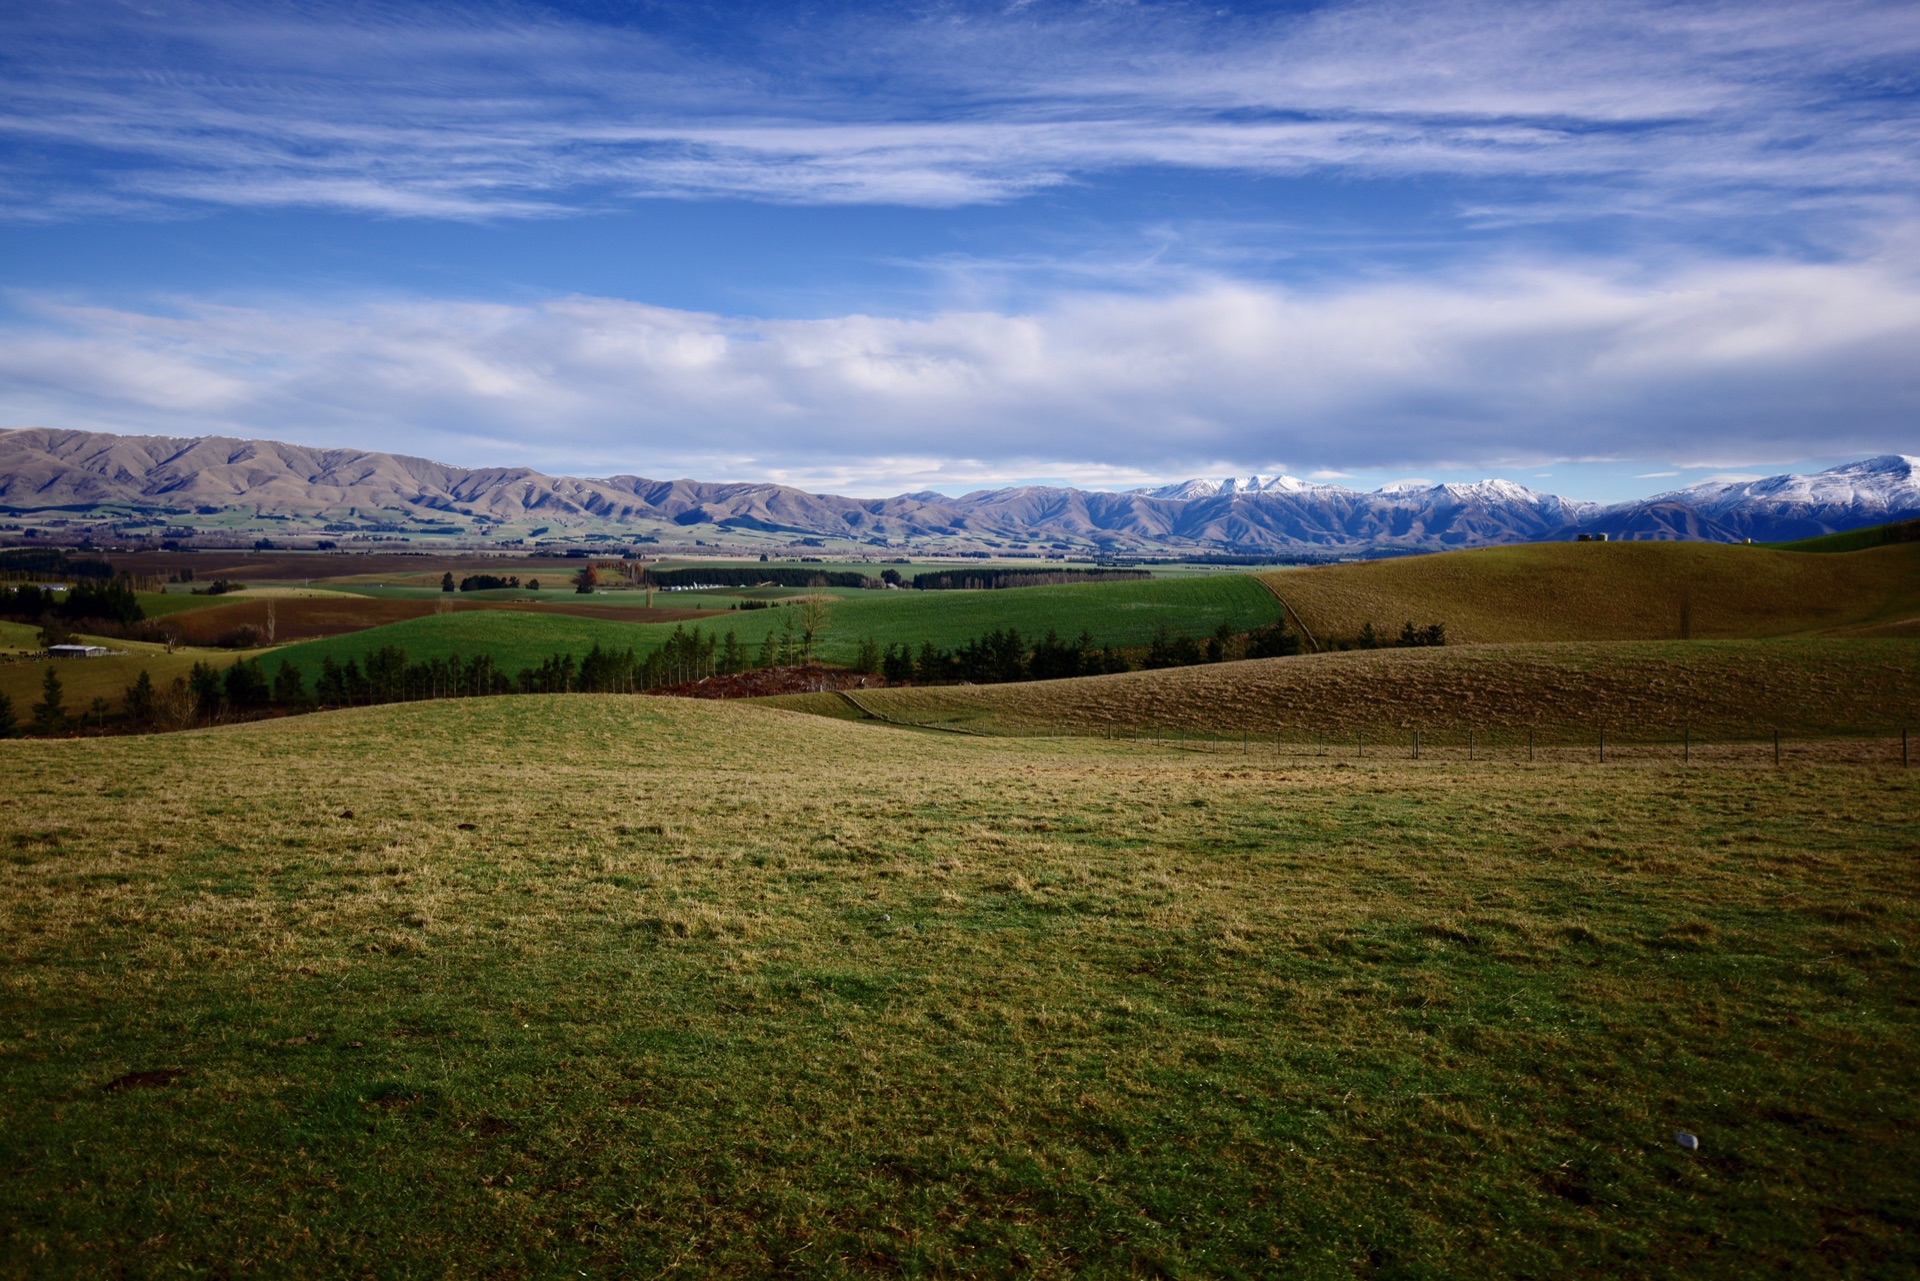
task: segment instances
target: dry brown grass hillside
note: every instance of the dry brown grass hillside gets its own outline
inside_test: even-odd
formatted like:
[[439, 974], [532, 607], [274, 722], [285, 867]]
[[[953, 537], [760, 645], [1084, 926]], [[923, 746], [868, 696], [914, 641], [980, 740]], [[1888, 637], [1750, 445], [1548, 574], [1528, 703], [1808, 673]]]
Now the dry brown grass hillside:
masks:
[[1114, 734], [1182, 732], [1199, 735], [1342, 735], [1355, 731], [1524, 733], [1529, 726], [1548, 737], [1576, 737], [1601, 730], [1624, 737], [1676, 735], [1684, 726], [1704, 734], [1897, 732], [1903, 724], [1920, 730], [1920, 646], [1903, 640], [1797, 639], [1772, 641], [1576, 643], [1350, 651], [1067, 680], [986, 686], [951, 686], [792, 696], [768, 701], [794, 710], [993, 734], [1043, 732]]
[[1275, 572], [1261, 576], [1322, 646], [1357, 635], [1365, 624], [1396, 634], [1404, 623], [1444, 622], [1451, 643], [1759, 637], [1826, 634], [1920, 635], [1920, 544], [1885, 546], [1840, 555], [1788, 552], [1753, 546], [1671, 542], [1537, 544]]

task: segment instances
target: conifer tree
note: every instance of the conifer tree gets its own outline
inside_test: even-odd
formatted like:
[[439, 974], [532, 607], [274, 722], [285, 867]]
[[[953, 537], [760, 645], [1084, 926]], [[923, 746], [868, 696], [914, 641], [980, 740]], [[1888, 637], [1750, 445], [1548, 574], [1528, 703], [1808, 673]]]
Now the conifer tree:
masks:
[[33, 709], [33, 725], [36, 731], [42, 733], [54, 733], [64, 728], [66, 721], [62, 686], [56, 671], [50, 663], [43, 679], [43, 698]]
[[149, 723], [155, 715], [156, 693], [149, 673], [143, 668], [134, 683], [126, 688], [123, 699], [125, 711], [129, 718], [137, 724]]

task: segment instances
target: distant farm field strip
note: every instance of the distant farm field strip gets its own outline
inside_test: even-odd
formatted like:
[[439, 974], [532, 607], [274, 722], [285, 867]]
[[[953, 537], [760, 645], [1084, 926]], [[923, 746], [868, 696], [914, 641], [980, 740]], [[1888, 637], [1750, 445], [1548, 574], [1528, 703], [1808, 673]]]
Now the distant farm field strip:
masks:
[[640, 605], [618, 605], [476, 600], [376, 598], [341, 593], [307, 597], [241, 600], [173, 617], [169, 624], [187, 644], [212, 644], [244, 625], [265, 630], [272, 607], [275, 640], [285, 642], [341, 635], [448, 612], [459, 613], [488, 610], [541, 614], [564, 614], [614, 622], [671, 623], [708, 616], [703, 610], [647, 609]]
[[1648, 542], [1595, 544], [1538, 544], [1276, 572], [1261, 576], [1295, 609], [1317, 639], [1352, 638], [1366, 623], [1393, 634], [1405, 623], [1444, 622], [1451, 642], [1491, 642], [1763, 637], [1893, 627], [1920, 616], [1920, 544], [1891, 545], [1836, 556], [1786, 552], [1753, 546]]
[[[1338, 735], [1364, 729], [1383, 733], [1547, 730], [1557, 734], [1676, 734], [1687, 728], [1728, 733], [1830, 733], [1920, 727], [1920, 646], [1901, 640], [1809, 639], [1805, 640], [1518, 645], [1356, 651], [1012, 685], [884, 689], [860, 692], [864, 708], [897, 722], [991, 733], [1181, 732], [1199, 735], [1240, 734]], [[774, 705], [843, 719], [860, 714], [835, 694], [808, 694], [766, 700]]]

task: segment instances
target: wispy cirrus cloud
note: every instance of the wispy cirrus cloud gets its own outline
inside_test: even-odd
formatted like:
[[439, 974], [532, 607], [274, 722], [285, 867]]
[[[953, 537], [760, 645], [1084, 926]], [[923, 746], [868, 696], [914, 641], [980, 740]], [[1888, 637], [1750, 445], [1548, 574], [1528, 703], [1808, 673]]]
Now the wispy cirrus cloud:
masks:
[[[1903, 3], [1674, 4], [1570, 0], [1533, 6], [1366, 0], [1278, 17], [1221, 16], [1182, 6], [1035, 5], [1013, 11], [955, 6], [750, 23], [728, 43], [577, 20], [532, 7], [498, 6], [461, 18], [435, 8], [180, 4], [157, 16], [126, 6], [19, 6], [0, 25], [6, 72], [0, 83], [0, 169], [14, 217], [60, 217], [77, 210], [308, 206], [431, 218], [532, 217], [642, 198], [727, 196], [777, 202], [951, 206], [998, 201], [1101, 172], [1144, 166], [1257, 173], [1522, 177], [1575, 185], [1588, 211], [1600, 190], [1616, 203], [1797, 198], [1905, 200], [1919, 147], [1908, 126], [1920, 29]], [[1506, 208], [1552, 209], [1557, 191], [1541, 190]]]
[[16, 294], [17, 320], [0, 331], [0, 423], [188, 434], [213, 432], [421, 452], [468, 464], [518, 459], [546, 469], [691, 474], [713, 479], [829, 477], [841, 488], [873, 490], [1024, 475], [1166, 477], [1217, 469], [1443, 467], [1500, 459], [1517, 466], [1563, 459], [1687, 457], [1757, 462], [1909, 448], [1920, 399], [1906, 359], [1920, 347], [1920, 279], [1894, 260], [1841, 264], [1711, 263], [1651, 280], [1630, 264], [1612, 272], [1510, 263], [1442, 279], [1354, 284], [1312, 292], [1224, 283], [1161, 296], [1066, 294], [1041, 311], [763, 320], [579, 296], [526, 305], [414, 299], [243, 307], [190, 300], [140, 310]]

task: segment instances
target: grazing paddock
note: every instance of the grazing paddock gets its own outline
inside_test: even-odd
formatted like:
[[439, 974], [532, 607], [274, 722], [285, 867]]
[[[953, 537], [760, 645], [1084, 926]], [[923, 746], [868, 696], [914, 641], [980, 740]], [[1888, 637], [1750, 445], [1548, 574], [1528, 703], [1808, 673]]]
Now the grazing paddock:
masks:
[[405, 1275], [779, 1274], [1808, 1276], [1909, 1275], [1920, 1268], [1920, 1006], [1920, 789], [1911, 770], [1797, 763], [1786, 769], [1244, 758], [1150, 743], [939, 736], [726, 703], [556, 695], [392, 706], [149, 738], [0, 743], [0, 1161], [0, 1274], [23, 1277], [212, 1271]]

